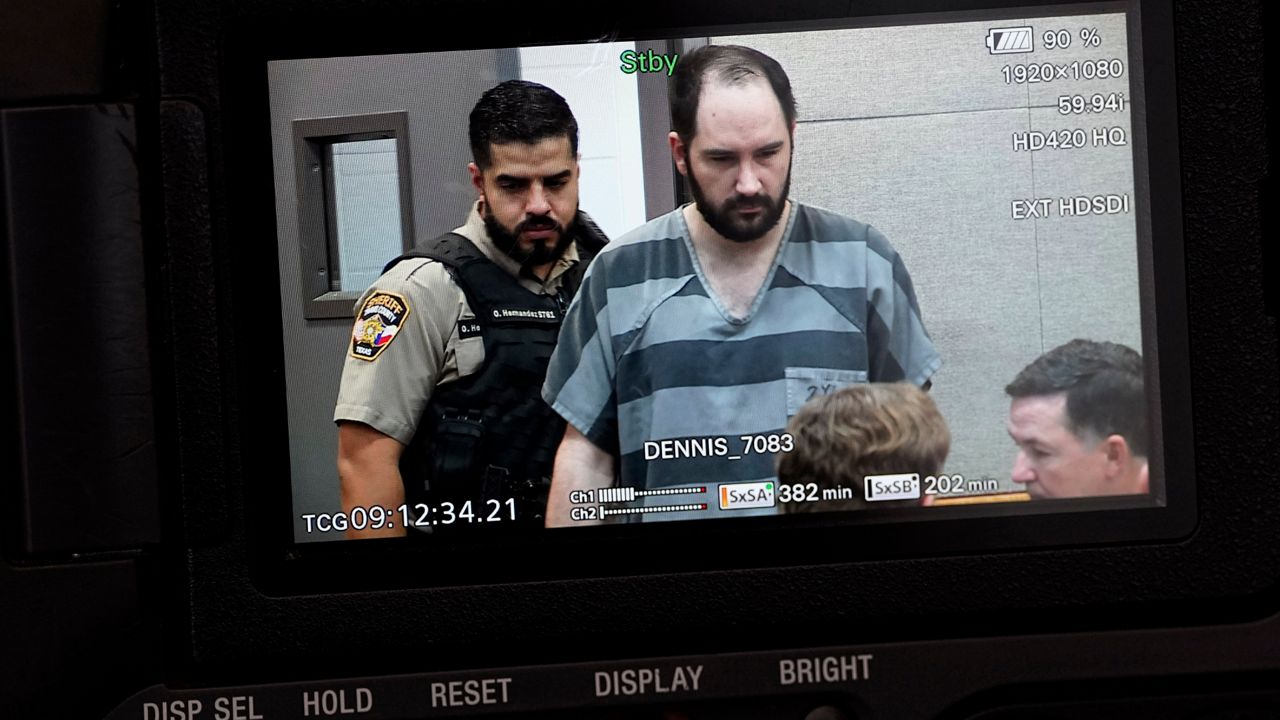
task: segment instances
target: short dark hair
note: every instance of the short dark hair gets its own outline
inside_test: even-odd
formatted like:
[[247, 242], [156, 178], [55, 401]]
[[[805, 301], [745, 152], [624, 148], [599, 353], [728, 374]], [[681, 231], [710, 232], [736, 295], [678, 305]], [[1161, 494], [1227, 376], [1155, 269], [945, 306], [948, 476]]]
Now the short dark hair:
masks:
[[1016, 398], [1064, 393], [1066, 398], [1066, 418], [1069, 429], [1077, 436], [1089, 435], [1101, 439], [1115, 434], [1124, 437], [1135, 456], [1147, 457], [1148, 442], [1143, 361], [1140, 354], [1129, 347], [1115, 343], [1076, 339], [1043, 354], [1023, 369], [1005, 389], [1009, 396]]
[[482, 171], [492, 165], [491, 145], [515, 142], [530, 143], [563, 135], [568, 137], [572, 154], [576, 157], [578, 150], [578, 126], [569, 106], [562, 96], [544, 85], [524, 80], [508, 80], [486, 91], [469, 114], [469, 138], [474, 161]]
[[797, 117], [796, 103], [788, 77], [776, 60], [754, 49], [733, 45], [708, 45], [696, 48], [680, 58], [676, 66], [670, 92], [670, 100], [673, 129], [685, 143], [691, 142], [696, 134], [696, 116], [703, 87], [709, 78], [722, 84], [740, 85], [761, 77], [767, 80], [781, 106], [788, 129]]

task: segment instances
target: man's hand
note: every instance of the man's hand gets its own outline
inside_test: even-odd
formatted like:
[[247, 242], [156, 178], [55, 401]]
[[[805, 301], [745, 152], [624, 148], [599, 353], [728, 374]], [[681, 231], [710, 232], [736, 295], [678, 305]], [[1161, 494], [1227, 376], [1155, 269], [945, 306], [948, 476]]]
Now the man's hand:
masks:
[[[341, 486], [342, 505], [349, 518], [354, 507], [369, 508], [379, 506], [393, 510], [405, 502], [404, 490], [398, 465], [404, 446], [398, 441], [363, 423], [346, 421], [339, 424], [337, 463]], [[404, 536], [407, 529], [398, 523], [394, 528], [347, 530], [346, 535], [349, 539]]]
[[546, 527], [562, 527], [572, 525], [600, 524], [601, 520], [587, 521], [573, 521], [570, 516], [573, 505], [568, 498], [573, 491], [603, 488], [612, 486], [614, 478], [614, 457], [609, 453], [600, 449], [570, 424], [567, 428], [555, 458], [552, 480], [547, 506]]

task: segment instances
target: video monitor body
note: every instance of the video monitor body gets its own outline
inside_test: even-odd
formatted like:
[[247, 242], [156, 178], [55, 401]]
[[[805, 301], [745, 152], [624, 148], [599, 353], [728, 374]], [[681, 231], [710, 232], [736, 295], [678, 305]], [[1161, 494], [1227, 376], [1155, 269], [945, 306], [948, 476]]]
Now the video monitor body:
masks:
[[[1049, 664], [1010, 664], [1008, 657], [1062, 658], [1080, 679], [1102, 665], [1117, 678], [1146, 651], [1166, 662], [1151, 672], [1212, 670], [1188, 626], [1250, 621], [1274, 616], [1274, 475], [1275, 339], [1263, 313], [1256, 203], [1242, 202], [1259, 172], [1248, 153], [1224, 148], [1223, 127], [1256, 146], [1257, 95], [1229, 93], [1220, 83], [1256, 71], [1247, 56], [1210, 52], [1221, 16], [1158, 2], [1061, 4], [808, 3], [798, 6], [673, 4], [569, 11], [552, 18], [509, 4], [429, 7], [378, 1], [307, 9], [230, 5], [199, 23], [181, 4], [160, 3], [163, 111], [155, 119], [162, 165], [165, 248], [179, 261], [163, 268], [174, 396], [164, 415], [176, 536], [172, 593], [182, 608], [175, 674], [207, 685], [440, 671], [462, 682], [515, 676], [484, 669], [598, 662], [578, 689], [592, 699], [596, 671], [615, 688], [643, 668], [698, 667], [747, 692], [788, 692], [776, 678], [781, 661], [870, 654], [874, 680], [848, 692], [895, 707], [948, 707], [983, 686], [1058, 678]], [[808, 479], [728, 497], [765, 507], [720, 510], [722, 485], [772, 481], [768, 462], [739, 475], [747, 435], [783, 452], [789, 367], [850, 370], [788, 362], [772, 377], [782, 416], [747, 428], [650, 430], [617, 439], [644, 462], [705, 461], [705, 518], [659, 517], [570, 528], [519, 528], [472, 504], [472, 521], [405, 539], [348, 540], [353, 511], [342, 506], [334, 414], [343, 366], [367, 338], [354, 332], [362, 297], [388, 260], [463, 225], [475, 199], [466, 117], [487, 88], [524, 76], [560, 92], [581, 122], [581, 205], [612, 239], [591, 266], [637, 246], [631, 230], [679, 209], [693, 194], [672, 155], [666, 72], [641, 72], [639, 57], [686, 58], [698, 44], [742, 44], [774, 57], [789, 74], [798, 105], [789, 195], [795, 204], [875, 228], [902, 261], [939, 364], [923, 381], [951, 439], [942, 468], [887, 468], [874, 474], [920, 476], [897, 487], [905, 497], [879, 502], [843, 480], [812, 497]], [[943, 502], [1018, 493], [1007, 386], [1039, 356], [1076, 338], [1122, 344], [1141, 356], [1150, 491], [1112, 497]], [[687, 487], [687, 476], [671, 486], [623, 481], [570, 506], [613, 511], [669, 504], [646, 491]], [[1212, 642], [1254, 641], [1231, 668], [1258, 668], [1267, 632], [1233, 624]], [[735, 651], [764, 653], [777, 681], [764, 682]], [[852, 498], [862, 505], [816, 513], [789, 510]], [[912, 686], [934, 664], [951, 681]], [[1108, 655], [1107, 631], [1120, 629], [1124, 653]], [[716, 655], [724, 664], [644, 660]], [[422, 516], [393, 504], [383, 520]], [[396, 336], [372, 365], [407, 344]], [[690, 402], [688, 423], [707, 407]], [[449, 516], [436, 504], [425, 520]]]
[[[0, 192], [16, 308], [12, 323], [22, 428], [6, 489], [0, 586], [8, 664], [0, 705], [20, 717], [221, 718], [343, 717], [912, 718], [1275, 716], [1280, 673], [1276, 567], [1280, 567], [1280, 372], [1271, 245], [1263, 36], [1275, 20], [1271, 5], [1170, 0], [1083, 3], [899, 0], [528, 5], [510, 2], [163, 0], [95, 5], [49, 44], [48, 12], [7, 14], [0, 48], [26, 50], [19, 76], [45, 78], [69, 61], [61, 42], [96, 17], [108, 57], [80, 90], [0, 83]], [[561, 93], [580, 124], [580, 204], [610, 238], [571, 303], [506, 308], [580, 324], [585, 301], [648, 321], [617, 353], [634, 371], [653, 350], [697, 335], [696, 308], [753, 296], [722, 287], [700, 224], [711, 215], [745, 228], [772, 203], [751, 201], [750, 182], [727, 204], [695, 202], [728, 198], [698, 137], [686, 162], [672, 133], [670, 85], [702, 45], [751, 46], [780, 62], [797, 96], [797, 128], [737, 159], [772, 200], [780, 147], [791, 179], [763, 310], [741, 326], [754, 332], [782, 294], [813, 301], [784, 319], [811, 333], [823, 300], [850, 311], [821, 279], [849, 280], [848, 255], [806, 265], [793, 252], [827, 221], [887, 265], [937, 357], [897, 384], [824, 356], [815, 336], [746, 353], [743, 335], [716, 339], [666, 365], [700, 380], [658, 389], [679, 412], [643, 415], [644, 397], [617, 404], [617, 429], [579, 428], [606, 445], [618, 479], [546, 492], [547, 508], [507, 515], [506, 495], [378, 502], [383, 525], [406, 536], [356, 540], [375, 520], [375, 503], [344, 501], [336, 410], [347, 363], [382, 366], [413, 337], [388, 330], [440, 310], [377, 285], [386, 262], [465, 225], [488, 176], [472, 173], [467, 116], [488, 88], [525, 77]], [[1049, 498], [1082, 471], [1054, 472], [1029, 432], [1047, 414], [1062, 437], [1147, 459], [1138, 492]], [[1077, 403], [1035, 389], [1081, 354], [1140, 369], [1138, 427], [1097, 437], [1094, 416], [1122, 396], [1114, 382]], [[621, 276], [672, 259], [673, 298], [636, 307]], [[720, 370], [767, 372], [746, 391], [709, 392]], [[105, 425], [100, 418], [155, 403], [154, 443], [148, 414]], [[493, 338], [470, 320], [452, 326], [476, 346]], [[544, 527], [558, 500], [572, 527]], [[115, 369], [95, 397], [92, 368]], [[571, 354], [558, 365], [570, 379], [584, 362]], [[653, 237], [683, 219], [688, 237]], [[100, 458], [75, 448], [124, 448]]]

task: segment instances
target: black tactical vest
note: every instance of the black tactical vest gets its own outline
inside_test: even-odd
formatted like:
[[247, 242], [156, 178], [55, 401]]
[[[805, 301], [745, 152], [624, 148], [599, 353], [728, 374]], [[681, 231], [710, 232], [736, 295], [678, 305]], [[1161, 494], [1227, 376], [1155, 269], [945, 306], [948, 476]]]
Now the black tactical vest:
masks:
[[501, 518], [493, 528], [543, 525], [554, 456], [565, 429], [565, 421], [541, 399], [541, 390], [564, 316], [589, 261], [607, 240], [590, 219], [580, 213], [576, 235], [580, 261], [562, 277], [559, 293], [553, 296], [531, 293], [460, 234], [448, 233], [388, 264], [384, 271], [405, 258], [428, 258], [443, 264], [462, 291], [477, 319], [458, 323], [459, 338], [481, 335], [486, 359], [476, 373], [436, 388], [413, 437], [399, 464], [409, 507], [426, 502], [434, 513], [446, 501], [460, 514], [468, 501], [475, 520], [460, 519], [448, 529], [487, 523], [489, 517]]

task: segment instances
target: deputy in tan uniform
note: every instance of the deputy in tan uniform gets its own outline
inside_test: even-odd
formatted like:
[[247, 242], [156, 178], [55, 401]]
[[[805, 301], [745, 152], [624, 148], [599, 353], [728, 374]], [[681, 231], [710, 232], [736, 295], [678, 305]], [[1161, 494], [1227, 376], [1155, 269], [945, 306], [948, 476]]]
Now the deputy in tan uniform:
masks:
[[566, 102], [548, 87], [525, 81], [507, 81], [486, 92], [471, 113], [469, 131], [474, 161], [467, 167], [479, 197], [461, 227], [392, 262], [358, 301], [334, 416], [338, 429], [338, 467], [344, 511], [381, 506], [389, 519], [382, 527], [348, 531], [348, 537], [404, 536], [409, 529], [435, 533], [471, 525], [542, 526], [552, 461], [565, 424], [538, 396], [565, 311], [592, 255], [607, 241], [578, 205], [577, 124]]

